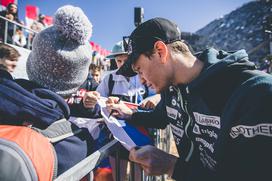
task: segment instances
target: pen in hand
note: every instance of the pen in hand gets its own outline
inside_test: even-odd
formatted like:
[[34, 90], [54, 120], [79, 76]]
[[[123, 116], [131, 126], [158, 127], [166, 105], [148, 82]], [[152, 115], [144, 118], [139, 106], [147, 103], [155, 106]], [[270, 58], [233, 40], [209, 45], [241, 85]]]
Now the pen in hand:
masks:
[[[110, 114], [109, 114], [108, 118], [110, 118], [110, 117], [115, 111], [116, 110], [111, 110]], [[116, 104], [120, 103], [121, 99], [121, 97], [120, 97], [117, 102]]]

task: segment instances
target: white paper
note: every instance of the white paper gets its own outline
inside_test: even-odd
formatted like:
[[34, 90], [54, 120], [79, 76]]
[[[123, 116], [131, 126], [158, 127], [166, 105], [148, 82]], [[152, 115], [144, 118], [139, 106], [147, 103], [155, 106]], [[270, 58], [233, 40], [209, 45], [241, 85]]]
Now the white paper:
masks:
[[101, 121], [101, 118], [95, 119], [88, 118], [74, 117], [70, 117], [69, 120], [71, 122], [78, 126], [80, 128], [87, 128], [89, 132], [93, 138], [93, 139], [97, 139], [99, 137], [100, 131], [99, 125], [98, 121]]
[[127, 150], [131, 150], [132, 148], [136, 147], [136, 144], [134, 142], [128, 135], [123, 128], [126, 124], [124, 120], [119, 120], [112, 116], [108, 117], [110, 113], [107, 111], [106, 107], [106, 103], [105, 103], [107, 99], [102, 97], [98, 101], [99, 106], [100, 104], [101, 110], [101, 114], [105, 120], [105, 122], [108, 128], [111, 132], [116, 140], [118, 140]]

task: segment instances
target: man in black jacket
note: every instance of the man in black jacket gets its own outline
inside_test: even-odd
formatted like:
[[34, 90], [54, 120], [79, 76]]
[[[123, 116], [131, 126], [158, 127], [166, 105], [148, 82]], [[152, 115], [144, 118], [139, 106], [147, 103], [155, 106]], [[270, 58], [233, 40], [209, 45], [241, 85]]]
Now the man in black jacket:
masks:
[[147, 127], [163, 128], [167, 125], [170, 125], [179, 154], [179, 158], [164, 152], [152, 146], [145, 146], [130, 151], [130, 159], [141, 165], [147, 174], [154, 175], [168, 174], [172, 178], [185, 181], [214, 180], [263, 180], [272, 176], [269, 165], [272, 161], [271, 153], [272, 149], [272, 115], [271, 111], [272, 101], [272, 77], [255, 69], [255, 65], [248, 61], [248, 55], [244, 50], [228, 53], [210, 48], [194, 56], [180, 36], [180, 31], [176, 24], [166, 19], [160, 18], [155, 18], [141, 24], [131, 33], [128, 45], [130, 52], [128, 61], [118, 72], [123, 75], [131, 76], [138, 72], [144, 82], [162, 95], [161, 101], [153, 112], [133, 112], [121, 103], [117, 104], [115, 99], [108, 100], [108, 108], [117, 110], [116, 116], [125, 119], [135, 125], [143, 125]]

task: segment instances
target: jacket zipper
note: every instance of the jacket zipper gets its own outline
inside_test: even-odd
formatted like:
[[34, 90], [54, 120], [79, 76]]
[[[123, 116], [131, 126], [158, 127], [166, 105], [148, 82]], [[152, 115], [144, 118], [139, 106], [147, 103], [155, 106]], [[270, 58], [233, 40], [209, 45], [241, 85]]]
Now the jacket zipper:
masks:
[[[190, 141], [191, 145], [190, 144], [190, 149], [185, 159], [185, 160], [187, 163], [190, 159], [192, 155], [194, 149], [194, 145], [193, 142], [190, 137], [188, 133], [188, 128], [191, 123], [192, 123], [192, 119], [187, 108], [188, 102], [187, 104], [187, 100], [183, 100], [179, 87], [178, 89], [178, 95], [180, 99], [180, 103], [183, 110], [187, 113], [188, 117], [188, 121], [186, 125], [185, 126], [185, 134]], [[187, 86], [186, 89], [186, 93], [189, 94], [189, 90]]]

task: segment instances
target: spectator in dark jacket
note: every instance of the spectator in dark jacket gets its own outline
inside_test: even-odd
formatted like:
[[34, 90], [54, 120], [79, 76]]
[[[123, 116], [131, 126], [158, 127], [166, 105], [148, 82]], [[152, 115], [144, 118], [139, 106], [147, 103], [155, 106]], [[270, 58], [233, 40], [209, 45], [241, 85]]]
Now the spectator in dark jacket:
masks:
[[[27, 65], [26, 69], [29, 79], [41, 86], [55, 92], [66, 100], [76, 93], [87, 78], [91, 55], [91, 48], [88, 41], [92, 33], [92, 24], [80, 8], [71, 6], [65, 6], [58, 9], [54, 17], [54, 25], [43, 30], [36, 35], [33, 41], [33, 45], [32, 50], [27, 60]], [[57, 148], [57, 152], [62, 161], [60, 169], [61, 173], [75, 164], [78, 158], [74, 158], [75, 151], [81, 154], [81, 160], [86, 156], [87, 152], [84, 152], [87, 145], [82, 145], [81, 148], [77, 147], [72, 150], [62, 149], [62, 144]], [[94, 116], [99, 113], [98, 110], [83, 110], [81, 113], [74, 110], [73, 106], [71, 106], [71, 116], [89, 117]], [[78, 140], [74, 140], [75, 142], [79, 141], [87, 144], [86, 138], [81, 138]]]
[[[18, 18], [18, 13], [17, 4], [11, 3], [9, 5], [8, 3], [7, 9], [0, 12], [0, 16], [1, 16], [15, 22], [20, 23], [19, 19]], [[14, 25], [12, 23], [8, 22], [7, 24], [8, 24], [7, 40], [10, 44], [12, 41], [12, 37], [14, 34]], [[0, 20], [0, 41], [4, 41], [4, 37], [5, 29], [6, 25], [5, 20], [1, 19]]]
[[[100, 74], [101, 73], [97, 71], [98, 67], [92, 64], [89, 67], [89, 71], [88, 76], [87, 78], [79, 88], [76, 93], [73, 93], [67, 100], [71, 110], [71, 114], [75, 116], [82, 117], [90, 117], [95, 118], [100, 117], [99, 111], [101, 110], [97, 104], [94, 108], [89, 108], [85, 107], [83, 98], [86, 92], [93, 91], [95, 91], [99, 84], [95, 79], [95, 77], [93, 76], [96, 76], [96, 80], [99, 77], [95, 75]], [[94, 75], [93, 75], [93, 73], [96, 74]]]

